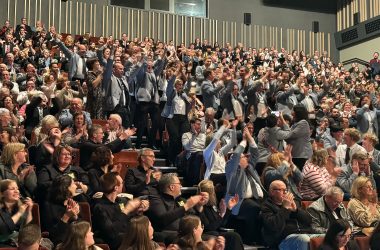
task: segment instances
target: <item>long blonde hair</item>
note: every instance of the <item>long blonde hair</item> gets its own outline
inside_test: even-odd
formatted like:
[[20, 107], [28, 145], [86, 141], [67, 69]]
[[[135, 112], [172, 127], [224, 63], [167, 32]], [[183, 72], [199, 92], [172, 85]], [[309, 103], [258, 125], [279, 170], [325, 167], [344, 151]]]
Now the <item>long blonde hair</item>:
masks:
[[21, 143], [8, 143], [3, 149], [3, 151], [1, 155], [1, 161], [4, 165], [8, 166], [12, 166], [15, 162], [14, 157], [16, 153], [25, 149], [25, 145]]
[[209, 198], [208, 205], [215, 206], [217, 206], [217, 201], [216, 197], [215, 188], [212, 181], [210, 180], [202, 180], [198, 185], [198, 193], [202, 192], [206, 192], [209, 194]]

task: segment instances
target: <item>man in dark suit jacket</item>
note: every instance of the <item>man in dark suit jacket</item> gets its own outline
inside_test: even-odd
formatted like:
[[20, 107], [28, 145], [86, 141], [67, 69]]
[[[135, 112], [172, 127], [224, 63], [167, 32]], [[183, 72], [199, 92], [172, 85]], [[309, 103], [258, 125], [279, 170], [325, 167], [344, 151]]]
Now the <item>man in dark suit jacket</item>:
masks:
[[27, 20], [24, 16], [22, 19], [21, 17], [21, 24], [17, 25], [16, 28], [15, 32], [17, 35], [20, 31], [23, 27], [28, 35], [28, 37], [31, 37], [33, 33], [31, 28], [28, 24], [27, 26]]
[[31, 139], [31, 135], [33, 130], [39, 125], [42, 118], [49, 114], [50, 112], [49, 108], [47, 106], [47, 97], [42, 93], [38, 95], [33, 97], [30, 103], [26, 106], [26, 110], [25, 112], [26, 116], [24, 125], [26, 130], [25, 134], [28, 139]]
[[[92, 154], [96, 148], [104, 145], [102, 144], [104, 135], [103, 128], [99, 125], [95, 124], [90, 128], [88, 132], [89, 138], [87, 141], [81, 143], [73, 144], [72, 146], [80, 149], [80, 166], [85, 169], [88, 170], [87, 168], [90, 162]], [[127, 129], [120, 134], [119, 138], [105, 145], [106, 146], [114, 153], [120, 152], [124, 147], [126, 140], [135, 133], [135, 129]]]

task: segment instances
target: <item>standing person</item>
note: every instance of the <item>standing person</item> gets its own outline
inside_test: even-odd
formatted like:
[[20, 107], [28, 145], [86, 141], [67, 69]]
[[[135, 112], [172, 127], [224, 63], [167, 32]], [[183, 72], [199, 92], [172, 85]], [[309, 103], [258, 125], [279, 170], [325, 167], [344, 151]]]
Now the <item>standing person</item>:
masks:
[[[295, 165], [301, 170], [307, 160], [311, 157], [313, 152], [310, 140], [310, 127], [308, 121], [308, 113], [306, 108], [299, 104], [294, 106], [292, 115], [293, 117], [293, 124], [290, 130], [279, 132], [283, 137], [287, 143], [293, 146], [291, 154], [293, 158], [292, 160]], [[284, 126], [285, 130], [287, 126], [285, 121], [282, 115], [280, 113], [280, 118], [281, 122]]]
[[130, 119], [130, 112], [129, 107], [130, 103], [130, 99], [128, 87], [128, 83], [124, 74], [124, 66], [120, 63], [116, 62], [114, 65], [113, 55], [107, 61], [107, 62], [103, 76], [102, 87], [106, 97], [105, 102], [103, 107], [105, 112], [107, 112], [107, 117], [111, 114], [115, 113], [120, 115], [122, 119], [122, 123], [123, 127], [128, 128], [131, 126], [132, 122]]
[[86, 65], [89, 70], [87, 75], [86, 82], [88, 89], [86, 106], [86, 110], [90, 113], [92, 119], [105, 119], [105, 114], [103, 110], [104, 97], [103, 96], [102, 91], [103, 69], [100, 64], [98, 59], [92, 58], [87, 60]]
[[76, 52], [71, 51], [60, 39], [60, 35], [59, 36], [57, 33], [53, 34], [55, 38], [55, 41], [60, 49], [64, 54], [65, 56], [69, 61], [69, 80], [74, 81], [79, 80], [82, 84], [86, 78], [87, 72], [86, 63], [85, 58], [87, 49], [85, 45], [80, 44], [79, 46], [78, 44], [78, 51]]
[[177, 156], [180, 152], [182, 147], [181, 139], [181, 135], [189, 131], [190, 127], [189, 121], [187, 117], [191, 107], [189, 98], [183, 91], [183, 82], [181, 79], [177, 79], [173, 76], [168, 82], [168, 85], [166, 91], [167, 101], [163, 110], [161, 114], [162, 117], [166, 118], [166, 125], [169, 135], [169, 150], [168, 155], [170, 163], [174, 163]]
[[[139, 115], [137, 118], [137, 135], [136, 148], [141, 148], [141, 143], [142, 137], [145, 128], [147, 128], [148, 134], [148, 147], [156, 149], [155, 144], [155, 137], [159, 127], [159, 108], [160, 100], [159, 102], [158, 81], [158, 76], [162, 73], [167, 59], [161, 58], [154, 63], [151, 59], [147, 61], [146, 65], [143, 66], [142, 72], [138, 74], [137, 79], [136, 97], [137, 103], [136, 111]], [[148, 128], [147, 123], [147, 117], [149, 113], [152, 125], [151, 129]]]

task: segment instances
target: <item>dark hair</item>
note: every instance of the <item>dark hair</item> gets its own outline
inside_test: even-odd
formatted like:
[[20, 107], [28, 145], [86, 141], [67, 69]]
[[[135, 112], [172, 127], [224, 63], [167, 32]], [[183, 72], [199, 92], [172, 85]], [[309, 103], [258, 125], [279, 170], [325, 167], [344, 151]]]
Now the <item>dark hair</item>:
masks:
[[104, 146], [100, 146], [99, 148], [98, 146], [92, 154], [91, 158], [91, 162], [95, 165], [99, 167], [102, 167], [110, 163], [110, 161], [112, 153], [110, 149], [108, 147]]
[[337, 238], [339, 234], [344, 234], [347, 230], [351, 228], [349, 222], [343, 219], [339, 219], [337, 220], [331, 224], [326, 233], [323, 244], [329, 246], [333, 249], [339, 249], [338, 244]]
[[366, 95], [363, 95], [360, 97], [359, 102], [357, 106], [359, 108], [363, 107], [362, 106], [362, 104], [361, 104], [363, 99], [366, 98], [368, 98], [370, 101], [369, 109], [372, 110], [373, 110], [373, 106], [371, 97], [369, 95], [365, 94]]
[[277, 116], [274, 114], [270, 114], [266, 119], [266, 123], [267, 127], [272, 128], [276, 126], [277, 124], [277, 120], [278, 122]]
[[48, 196], [48, 201], [58, 204], [63, 204], [63, 202], [72, 196], [68, 188], [72, 184], [73, 180], [69, 175], [64, 174], [64, 175], [57, 176], [53, 181], [52, 184], [49, 189]]
[[212, 74], [213, 70], [209, 69], [206, 69], [203, 73], [205, 79], [206, 79]]
[[99, 58], [94, 57], [92, 58], [87, 59], [86, 63], [86, 67], [90, 70], [92, 70], [92, 67], [93, 69], [95, 63], [100, 61], [97, 59]]
[[116, 172], [110, 172], [103, 175], [100, 180], [102, 189], [103, 189], [103, 193], [108, 194], [112, 193], [113, 192], [115, 187], [120, 184], [117, 178], [118, 175], [120, 175]]
[[300, 104], [298, 104], [293, 107], [294, 115], [294, 122], [298, 122], [302, 120], [308, 120], [308, 112], [306, 108], [302, 105]]

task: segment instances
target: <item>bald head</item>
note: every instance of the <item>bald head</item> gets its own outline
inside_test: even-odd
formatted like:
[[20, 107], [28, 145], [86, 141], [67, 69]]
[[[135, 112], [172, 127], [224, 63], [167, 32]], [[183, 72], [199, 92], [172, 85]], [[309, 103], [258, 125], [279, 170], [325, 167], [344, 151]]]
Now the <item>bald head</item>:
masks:
[[286, 188], [286, 184], [282, 181], [280, 180], [276, 180], [272, 182], [269, 187], [269, 191], [273, 191], [273, 190], [278, 188], [281, 187], [285, 186]]

